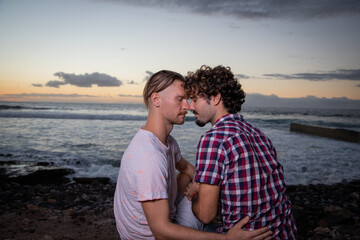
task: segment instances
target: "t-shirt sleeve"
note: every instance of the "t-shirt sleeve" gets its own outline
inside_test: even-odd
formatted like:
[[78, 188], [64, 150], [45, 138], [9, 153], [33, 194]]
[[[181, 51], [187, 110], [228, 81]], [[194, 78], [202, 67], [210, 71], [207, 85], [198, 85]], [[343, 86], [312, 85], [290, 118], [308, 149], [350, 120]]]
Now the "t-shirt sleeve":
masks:
[[144, 157], [142, 162], [136, 166], [136, 170], [134, 172], [135, 176], [133, 176], [135, 191], [134, 193], [137, 197], [137, 201], [145, 201], [159, 199], [168, 199], [167, 183], [166, 179], [168, 178], [167, 166], [165, 166], [164, 161], [161, 161], [158, 159], [164, 157], [155, 153], [146, 153]]
[[194, 180], [197, 182], [210, 184], [215, 185], [220, 185], [221, 181], [223, 178], [223, 172], [224, 152], [221, 145], [221, 142], [214, 137], [205, 135], [200, 139], [197, 150], [196, 159], [195, 175]]

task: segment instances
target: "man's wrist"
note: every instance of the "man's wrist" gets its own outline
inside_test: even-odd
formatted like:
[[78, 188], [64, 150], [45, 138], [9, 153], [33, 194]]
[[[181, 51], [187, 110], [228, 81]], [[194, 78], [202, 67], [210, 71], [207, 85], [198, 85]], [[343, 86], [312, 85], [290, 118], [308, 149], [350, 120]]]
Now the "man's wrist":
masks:
[[195, 202], [197, 202], [198, 198], [198, 192], [196, 192], [191, 196], [190, 200], [192, 203]]

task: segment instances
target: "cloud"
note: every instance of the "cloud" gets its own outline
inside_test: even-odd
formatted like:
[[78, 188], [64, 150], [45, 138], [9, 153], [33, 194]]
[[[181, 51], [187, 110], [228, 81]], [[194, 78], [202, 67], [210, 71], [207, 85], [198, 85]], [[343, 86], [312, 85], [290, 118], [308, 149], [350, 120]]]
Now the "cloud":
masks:
[[68, 84], [62, 81], [54, 80], [52, 81], [47, 82], [45, 86], [59, 88], [59, 86]]
[[130, 81], [128, 81], [127, 84], [132, 85], [138, 85], [138, 83], [132, 80]]
[[248, 79], [251, 77], [243, 74], [236, 74], [235, 77], [239, 79]]
[[263, 74], [263, 76], [268, 77], [279, 79], [290, 80], [295, 80], [302, 79], [300, 80], [319, 81], [340, 80], [360, 81], [360, 69], [339, 69], [339, 70], [327, 72], [328, 73], [300, 73], [288, 75], [282, 74]]
[[216, 0], [200, 0], [196, 1], [190, 0], [154, 0], [150, 1], [146, 0], [106, 0], [109, 2], [114, 2], [125, 3], [137, 6], [158, 7], [173, 10], [186, 10], [195, 13], [207, 15], [219, 14], [236, 17], [242, 19], [280, 19], [303, 20], [320, 19], [348, 15], [360, 14], [360, 1], [356, 0], [290, 0], [286, 1], [272, 0], [224, 0], [220, 1]]
[[122, 81], [121, 81], [114, 77], [110, 76], [106, 74], [96, 72], [89, 74], [88, 73], [76, 75], [77, 74], [71, 74], [62, 72], [58, 72], [54, 74], [55, 76], [59, 77], [60, 81], [56, 80], [50, 81], [46, 83], [46, 86], [51, 87], [59, 88], [59, 86], [69, 84], [69, 85], [73, 85], [79, 87], [91, 87], [94, 85], [96, 85], [100, 87], [118, 87], [122, 85]]
[[356, 87], [360, 87], [360, 84], [357, 84]]
[[142, 80], [145, 82], [147, 82], [154, 73], [150, 71], [147, 70], [145, 73], [146, 73], [146, 75], [144, 79]]
[[42, 87], [42, 84], [38, 84], [34, 83], [35, 84], [31, 84], [32, 86], [37, 87]]
[[142, 98], [143, 96], [142, 95], [138, 95], [124, 94], [118, 94], [119, 97], [129, 97]]
[[88, 97], [95, 98], [99, 96], [89, 95], [70, 94], [54, 94], [48, 93], [50, 94], [38, 93], [23, 93], [21, 94], [1, 94], [0, 97], [5, 98], [17, 98], [36, 97], [46, 97], [65, 98], [75, 98]]

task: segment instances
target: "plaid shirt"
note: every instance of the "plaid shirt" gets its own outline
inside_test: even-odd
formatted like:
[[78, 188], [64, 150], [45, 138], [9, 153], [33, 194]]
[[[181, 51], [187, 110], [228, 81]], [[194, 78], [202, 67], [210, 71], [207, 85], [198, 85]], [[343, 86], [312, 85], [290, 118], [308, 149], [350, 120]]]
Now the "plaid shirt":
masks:
[[221, 215], [223, 223], [223, 227], [219, 228], [217, 232], [226, 232], [241, 219], [248, 215], [250, 219], [249, 223], [243, 227], [248, 230], [257, 229], [268, 225], [273, 232], [272, 238], [277, 239], [295, 239], [296, 231], [295, 222], [291, 213], [291, 203], [285, 193], [285, 185], [282, 165], [278, 162], [276, 151], [271, 142], [262, 132], [245, 121], [241, 115], [233, 114], [228, 114], [217, 121], [212, 128], [201, 137], [197, 150], [195, 181], [220, 186], [220, 195]]

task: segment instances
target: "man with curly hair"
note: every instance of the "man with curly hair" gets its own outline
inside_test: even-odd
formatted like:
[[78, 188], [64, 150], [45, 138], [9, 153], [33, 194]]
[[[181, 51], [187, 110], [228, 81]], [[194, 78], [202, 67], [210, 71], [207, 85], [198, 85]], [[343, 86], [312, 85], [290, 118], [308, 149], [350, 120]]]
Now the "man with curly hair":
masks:
[[195, 170], [193, 166], [183, 158], [176, 140], [170, 134], [174, 125], [180, 125], [184, 123], [185, 116], [189, 107], [184, 89], [184, 78], [181, 74], [167, 70], [163, 70], [154, 74], [146, 83], [143, 94], [145, 104], [148, 110], [148, 117], [146, 123], [135, 135], [128, 146], [122, 157], [114, 198], [114, 211], [116, 226], [122, 240], [131, 239], [228, 239], [252, 239], [256, 240], [269, 239], [270, 232], [267, 227], [253, 231], [246, 231], [241, 228], [250, 219], [247, 217], [243, 219], [226, 234], [218, 234], [201, 231], [203, 226], [194, 216], [191, 209], [191, 204], [187, 198], [178, 194], [178, 189], [183, 193], [187, 184], [193, 178]]
[[[217, 66], [213, 68], [207, 66], [203, 66], [195, 72], [189, 72], [185, 80], [185, 90], [190, 101], [190, 109], [195, 115], [197, 125], [204, 126], [211, 121], [212, 127], [200, 139], [197, 149], [194, 182], [188, 188], [186, 194], [192, 202], [192, 210], [199, 220], [208, 225], [209, 231], [226, 232], [242, 218], [249, 216], [251, 221], [243, 227], [248, 230], [269, 226], [272, 232], [272, 239], [295, 239], [297, 231], [292, 213], [292, 204], [285, 193], [286, 189], [284, 179], [283, 168], [277, 158], [277, 154], [270, 139], [264, 135], [261, 131], [244, 120], [243, 116], [239, 114], [242, 105], [245, 101], [245, 94], [240, 84], [234, 76], [229, 67]], [[219, 209], [222, 223], [215, 226], [212, 222], [218, 213]]]

